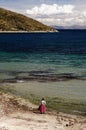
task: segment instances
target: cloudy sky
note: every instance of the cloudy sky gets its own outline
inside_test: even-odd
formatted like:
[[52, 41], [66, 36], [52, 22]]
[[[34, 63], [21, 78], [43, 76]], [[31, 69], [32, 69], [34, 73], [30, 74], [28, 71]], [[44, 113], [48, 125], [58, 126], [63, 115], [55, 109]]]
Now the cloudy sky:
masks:
[[5, 9], [10, 9], [10, 10], [25, 14], [26, 15], [42, 22], [45, 24], [50, 25], [62, 26], [68, 28], [70, 28], [72, 26], [77, 27], [75, 26], [79, 26], [81, 28], [86, 28], [86, 0], [0, 0], [0, 7], [7, 8]]

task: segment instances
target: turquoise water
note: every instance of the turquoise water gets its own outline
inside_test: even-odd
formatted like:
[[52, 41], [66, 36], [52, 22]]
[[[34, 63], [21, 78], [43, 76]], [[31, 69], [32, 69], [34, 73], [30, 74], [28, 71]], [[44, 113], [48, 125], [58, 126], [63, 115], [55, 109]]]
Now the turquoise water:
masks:
[[2, 53], [1, 51], [0, 56], [0, 72], [2, 76], [2, 73], [7, 74], [5, 75], [9, 74], [10, 76], [10, 72], [18, 72], [22, 71], [23, 72], [27, 72], [34, 71], [35, 73], [38, 72], [43, 71], [44, 73], [46, 72], [53, 74], [62, 74], [66, 73], [67, 74], [71, 74], [71, 73], [76, 76], [80, 76], [86, 78], [86, 55], [70, 54], [69, 55], [54, 53], [40, 53], [42, 54], [38, 53], [12, 53], [6, 52], [8, 53]]

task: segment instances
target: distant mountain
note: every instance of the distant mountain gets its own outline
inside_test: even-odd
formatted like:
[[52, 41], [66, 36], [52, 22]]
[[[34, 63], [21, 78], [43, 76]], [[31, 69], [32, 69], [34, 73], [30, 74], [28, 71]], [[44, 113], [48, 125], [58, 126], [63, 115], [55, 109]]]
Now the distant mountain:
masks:
[[65, 29], [64, 28], [63, 26], [55, 26], [53, 25], [52, 27], [59, 30], [61, 29]]
[[48, 32], [52, 31], [56, 31], [57, 30], [53, 28], [45, 25], [31, 18], [25, 16], [21, 14], [16, 13], [2, 8], [0, 8], [0, 31], [48, 31]]
[[69, 29], [86, 29], [86, 26], [74, 25], [72, 27], [71, 25]]
[[61, 30], [68, 29], [72, 29], [70, 30], [79, 29], [86, 29], [86, 26], [75, 25], [69, 26], [61, 26], [53, 25], [52, 27], [59, 30], [63, 29]]

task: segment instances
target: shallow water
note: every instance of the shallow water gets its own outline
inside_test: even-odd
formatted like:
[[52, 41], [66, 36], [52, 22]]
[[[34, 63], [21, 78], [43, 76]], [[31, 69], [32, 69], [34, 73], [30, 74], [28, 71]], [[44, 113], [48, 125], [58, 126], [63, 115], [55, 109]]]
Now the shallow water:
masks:
[[44, 83], [33, 81], [34, 82], [29, 81], [31, 82], [19, 83], [14, 84], [12, 85], [16, 87], [13, 88], [16, 88], [17, 92], [22, 95], [27, 96], [32, 95], [30, 94], [42, 97], [56, 97], [63, 98], [69, 100], [77, 101], [86, 102], [86, 81], [78, 81], [77, 83], [77, 80], [71, 80], [73, 81], [54, 82], [50, 82]]

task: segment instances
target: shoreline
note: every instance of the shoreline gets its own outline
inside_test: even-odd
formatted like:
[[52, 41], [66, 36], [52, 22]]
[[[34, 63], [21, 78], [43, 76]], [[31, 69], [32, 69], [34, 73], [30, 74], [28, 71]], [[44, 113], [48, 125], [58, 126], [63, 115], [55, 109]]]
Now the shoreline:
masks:
[[0, 31], [0, 33], [55, 33], [60, 31], [56, 30], [54, 31]]
[[40, 99], [44, 96], [47, 101], [47, 106], [49, 110], [54, 111], [68, 113], [76, 115], [81, 115], [85, 116], [86, 114], [86, 104], [85, 100], [79, 100], [78, 98], [78, 100], [74, 98], [75, 99], [68, 99], [67, 97], [63, 97], [63, 99], [61, 96], [57, 95], [58, 96], [53, 96], [47, 93], [45, 94], [44, 95], [45, 91], [40, 87], [38, 87], [38, 85], [40, 86], [43, 84], [39, 84], [35, 82], [31, 83], [33, 82], [20, 82], [16, 83], [6, 83], [0, 84], [0, 91], [2, 91], [7, 93], [11, 93], [16, 96], [19, 96], [23, 98], [28, 100], [28, 99], [34, 104], [38, 105], [40, 101]]

